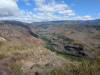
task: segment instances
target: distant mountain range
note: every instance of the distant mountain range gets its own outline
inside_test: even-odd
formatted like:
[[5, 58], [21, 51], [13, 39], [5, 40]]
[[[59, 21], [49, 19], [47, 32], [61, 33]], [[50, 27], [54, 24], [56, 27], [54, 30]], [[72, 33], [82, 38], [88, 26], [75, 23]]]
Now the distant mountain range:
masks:
[[0, 22], [4, 23], [3, 22], [5, 23], [16, 24], [25, 24], [38, 25], [59, 25], [63, 24], [70, 25], [100, 25], [100, 19], [95, 19], [97, 20], [64, 20], [56, 21], [52, 21], [40, 22], [36, 22], [28, 23], [19, 21], [11, 20], [6, 20], [0, 21]]

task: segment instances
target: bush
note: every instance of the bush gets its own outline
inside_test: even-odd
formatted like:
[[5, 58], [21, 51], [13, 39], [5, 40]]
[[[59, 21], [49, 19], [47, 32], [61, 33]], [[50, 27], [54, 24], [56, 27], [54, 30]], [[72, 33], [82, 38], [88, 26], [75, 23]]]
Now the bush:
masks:
[[22, 75], [23, 71], [21, 69], [22, 65], [20, 64], [13, 63], [9, 65], [9, 67], [14, 74], [15, 75]]
[[100, 65], [98, 63], [87, 61], [83, 61], [78, 65], [72, 65], [70, 71], [72, 74], [73, 75], [99, 75], [100, 73]]
[[6, 57], [5, 54], [0, 54], [0, 59], [2, 59]]

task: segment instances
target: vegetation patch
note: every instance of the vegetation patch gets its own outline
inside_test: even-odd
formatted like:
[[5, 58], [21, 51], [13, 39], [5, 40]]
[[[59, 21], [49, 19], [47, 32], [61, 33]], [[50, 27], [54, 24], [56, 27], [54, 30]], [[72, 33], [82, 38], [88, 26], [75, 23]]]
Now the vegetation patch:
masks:
[[84, 61], [82, 61], [77, 65], [71, 65], [71, 67], [70, 71], [72, 74], [73, 75], [99, 75], [100, 73], [100, 67], [99, 63], [92, 61], [82, 60]]
[[[81, 42], [77, 40], [73, 40], [66, 37], [62, 35], [58, 35], [58, 33], [56, 39], [52, 38], [54, 37], [49, 38], [49, 36], [42, 36], [41, 38], [46, 42], [45, 47], [46, 48], [52, 51], [57, 53], [57, 54], [62, 56], [66, 58], [66, 57], [70, 57], [72, 59], [79, 60], [85, 58], [85, 56], [87, 56], [84, 52], [84, 47], [81, 43]], [[59, 50], [59, 44], [63, 45], [62, 46], [62, 50], [61, 47]], [[59, 40], [60, 38], [60, 42]]]
[[0, 53], [0, 60], [6, 58], [6, 55], [2, 53]]
[[22, 75], [23, 73], [22, 68], [21, 70], [22, 66], [23, 65], [15, 63], [11, 63], [10, 65], [9, 63], [9, 68], [10, 68], [14, 75]]

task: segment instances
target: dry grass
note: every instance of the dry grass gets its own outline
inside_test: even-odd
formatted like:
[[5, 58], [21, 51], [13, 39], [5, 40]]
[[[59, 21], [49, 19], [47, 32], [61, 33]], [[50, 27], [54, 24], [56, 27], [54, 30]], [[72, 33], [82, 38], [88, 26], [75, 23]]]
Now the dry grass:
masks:
[[12, 74], [17, 75], [22, 75], [23, 73], [22, 68], [21, 70], [22, 65], [20, 64], [12, 63], [7, 66], [11, 69], [12, 73]]

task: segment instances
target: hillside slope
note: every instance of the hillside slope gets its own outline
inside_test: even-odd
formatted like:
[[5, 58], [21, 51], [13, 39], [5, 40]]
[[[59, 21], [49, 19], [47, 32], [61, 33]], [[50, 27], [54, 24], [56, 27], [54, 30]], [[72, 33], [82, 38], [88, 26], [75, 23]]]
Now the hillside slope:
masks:
[[56, 55], [56, 53], [54, 53], [47, 49], [43, 47], [44, 43], [44, 41], [39, 38], [35, 38], [38, 36], [33, 32], [26, 26], [19, 23], [17, 24], [19, 25], [13, 23], [13, 25], [10, 21], [10, 23], [6, 22], [1, 22], [0, 25], [0, 75], [20, 75], [24, 74], [25, 75], [35, 75], [39, 74], [44, 75], [44, 74], [46, 75], [50, 73], [48, 72], [50, 72], [56, 68], [60, 68], [61, 67], [65, 65], [63, 64], [71, 64], [71, 61], [70, 60], [66, 60]]
[[60, 23], [57, 25], [57, 23], [53, 25], [53, 23], [49, 23], [49, 25], [47, 21], [44, 26], [42, 23], [39, 23], [39, 25], [32, 23], [24, 23], [16, 21], [1, 21], [0, 24], [0, 75], [99, 75], [100, 73], [100, 67], [99, 63], [100, 59], [100, 33], [100, 26], [98, 25], [81, 25], [72, 25], [64, 24], [61, 22], [62, 25], [59, 25]]

